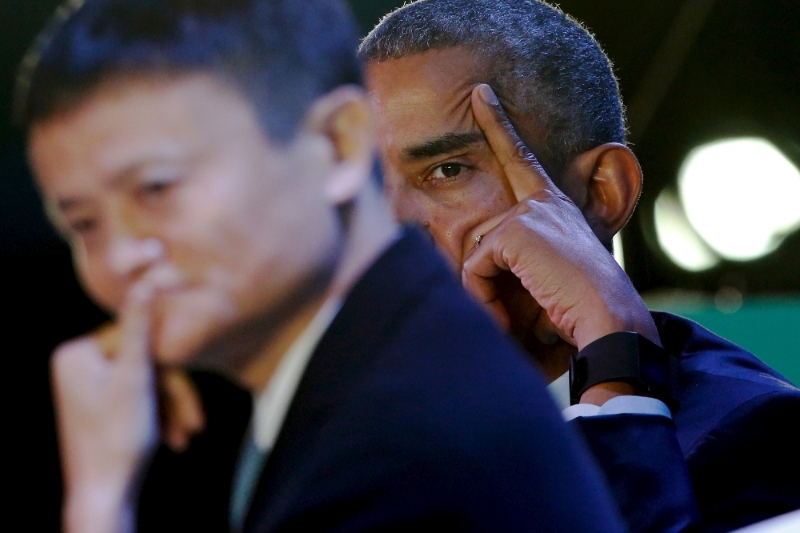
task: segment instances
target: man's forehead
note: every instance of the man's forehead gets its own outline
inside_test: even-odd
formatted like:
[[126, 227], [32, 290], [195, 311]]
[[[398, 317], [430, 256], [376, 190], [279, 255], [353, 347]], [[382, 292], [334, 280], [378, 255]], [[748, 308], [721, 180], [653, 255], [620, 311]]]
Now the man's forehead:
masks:
[[433, 50], [396, 59], [370, 63], [367, 68], [367, 83], [375, 109], [378, 127], [382, 142], [388, 146], [403, 150], [411, 144], [415, 145], [448, 134], [457, 133], [462, 134], [475, 133], [477, 129], [472, 113], [470, 97], [472, 89], [485, 78], [484, 62], [476, 58], [472, 52], [463, 48], [450, 48], [441, 50]]
[[28, 146], [37, 181], [48, 202], [62, 210], [68, 210], [119, 186], [149, 176], [163, 177], [181, 172], [216, 147], [242, 138], [243, 133], [251, 131], [257, 135], [259, 150], [267, 147], [252, 110], [237, 92], [211, 77], [198, 75], [170, 78], [131, 78], [100, 86], [71, 111], [34, 125], [30, 130]]

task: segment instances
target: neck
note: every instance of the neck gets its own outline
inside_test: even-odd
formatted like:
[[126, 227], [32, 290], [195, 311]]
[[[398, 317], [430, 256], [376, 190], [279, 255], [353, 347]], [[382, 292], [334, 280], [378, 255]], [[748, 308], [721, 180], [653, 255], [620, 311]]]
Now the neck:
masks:
[[284, 355], [312, 321], [325, 301], [324, 295], [317, 295], [294, 313], [291, 319], [286, 321], [280, 329], [273, 330], [266, 343], [262, 344], [258, 355], [249, 359], [246, 365], [237, 372], [239, 381], [251, 392], [257, 393], [265, 387], [274, 374]]
[[399, 226], [392, 217], [382, 194], [371, 180], [355, 200], [350, 220], [349, 233], [342, 258], [330, 289], [332, 295], [343, 299], [352, 287], [375, 261], [398, 237], [400, 230]]
[[343, 240], [335, 271], [326, 288], [307, 300], [279, 330], [273, 332], [267, 344], [263, 346], [258, 355], [250, 359], [248, 364], [238, 372], [240, 380], [246, 388], [254, 392], [262, 390], [273, 376], [284, 355], [309, 325], [325, 302], [332, 299], [344, 300], [351, 288], [380, 255], [395, 239], [399, 231], [398, 225], [392, 219], [381, 195], [371, 181], [354, 201], [345, 224], [346, 236]]

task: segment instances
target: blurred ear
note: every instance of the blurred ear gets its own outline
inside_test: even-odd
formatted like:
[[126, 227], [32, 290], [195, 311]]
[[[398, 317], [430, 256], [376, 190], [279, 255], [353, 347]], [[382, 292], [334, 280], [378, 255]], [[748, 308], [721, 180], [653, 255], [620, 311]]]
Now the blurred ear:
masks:
[[609, 243], [615, 234], [627, 223], [638, 201], [642, 187], [642, 172], [638, 160], [628, 147], [617, 143], [607, 143], [579, 155], [573, 160], [564, 173], [565, 193], [569, 195], [581, 210], [590, 226], [602, 243]]
[[355, 198], [370, 178], [374, 153], [372, 123], [366, 93], [358, 86], [342, 86], [316, 100], [310, 111], [305, 126], [307, 130], [324, 135], [328, 140], [333, 153], [332, 169], [326, 177], [326, 195], [331, 203], [338, 205], [348, 202]]

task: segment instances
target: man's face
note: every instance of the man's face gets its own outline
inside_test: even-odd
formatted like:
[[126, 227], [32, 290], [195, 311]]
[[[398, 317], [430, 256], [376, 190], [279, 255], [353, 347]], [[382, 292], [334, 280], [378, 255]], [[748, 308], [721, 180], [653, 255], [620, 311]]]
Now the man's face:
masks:
[[[386, 193], [399, 220], [418, 222], [429, 229], [439, 247], [457, 268], [461, 265], [465, 255], [474, 244], [474, 228], [482, 222], [510, 208], [516, 200], [500, 165], [473, 117], [470, 95], [476, 84], [485, 82], [486, 62], [464, 48], [447, 48], [380, 62], [371, 62], [367, 68], [367, 80], [377, 126], [379, 147], [385, 171]], [[514, 118], [514, 109], [507, 109], [509, 115]], [[525, 140], [525, 129], [518, 131]]]
[[170, 78], [126, 78], [105, 82], [74, 110], [34, 125], [29, 140], [31, 161], [45, 201], [71, 246], [79, 277], [92, 298], [113, 313], [119, 311], [132, 284], [146, 275], [158, 285], [153, 311], [153, 347], [159, 362], [171, 364], [184, 362], [212, 341], [269, 317], [279, 316], [312, 281], [328, 275], [334, 268], [341, 238], [336, 210], [325, 198], [321, 181], [326, 160], [317, 142], [301, 132], [288, 146], [276, 146], [265, 136], [249, 103], [230, 87], [211, 76], [197, 74]]

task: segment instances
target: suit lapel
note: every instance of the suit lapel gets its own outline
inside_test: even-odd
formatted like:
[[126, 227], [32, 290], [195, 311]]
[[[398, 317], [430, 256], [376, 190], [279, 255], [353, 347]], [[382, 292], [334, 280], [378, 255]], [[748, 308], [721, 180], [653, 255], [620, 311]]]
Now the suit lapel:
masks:
[[352, 289], [338, 314], [320, 341], [299, 384], [278, 437], [262, 473], [244, 529], [248, 531], [257, 523], [261, 528], [279, 517], [292, 498], [283, 488], [301, 467], [305, 456], [319, 444], [317, 435], [326, 422], [358, 387], [358, 382], [368, 370], [398, 322], [408, 313], [413, 311], [425, 297], [434, 281], [453, 278], [442, 259], [426, 244], [415, 230], [406, 229], [402, 237], [379, 258]]

